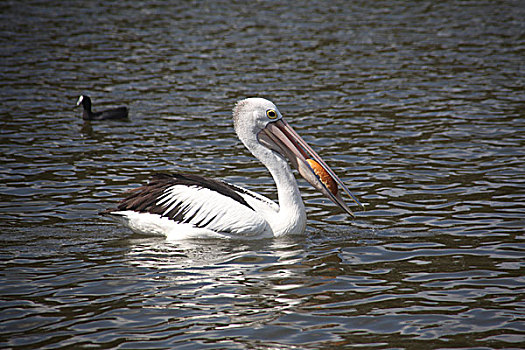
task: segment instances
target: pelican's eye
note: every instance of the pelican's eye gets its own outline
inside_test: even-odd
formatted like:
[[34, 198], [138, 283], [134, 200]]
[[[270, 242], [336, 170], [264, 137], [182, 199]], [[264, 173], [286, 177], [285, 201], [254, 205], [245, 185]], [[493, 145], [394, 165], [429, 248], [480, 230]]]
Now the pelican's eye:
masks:
[[279, 116], [278, 115], [276, 111], [272, 109], [268, 109], [266, 112], [267, 117], [270, 119], [275, 119]]

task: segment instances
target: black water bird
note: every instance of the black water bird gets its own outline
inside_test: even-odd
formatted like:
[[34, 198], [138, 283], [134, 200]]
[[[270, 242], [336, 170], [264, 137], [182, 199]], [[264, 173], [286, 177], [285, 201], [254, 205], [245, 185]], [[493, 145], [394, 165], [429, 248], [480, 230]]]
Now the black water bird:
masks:
[[76, 103], [78, 107], [81, 103], [83, 107], [83, 112], [82, 116], [84, 120], [106, 120], [123, 119], [128, 118], [128, 107], [120, 107], [97, 112], [92, 112], [92, 105], [90, 97], [86, 95], [81, 95]]

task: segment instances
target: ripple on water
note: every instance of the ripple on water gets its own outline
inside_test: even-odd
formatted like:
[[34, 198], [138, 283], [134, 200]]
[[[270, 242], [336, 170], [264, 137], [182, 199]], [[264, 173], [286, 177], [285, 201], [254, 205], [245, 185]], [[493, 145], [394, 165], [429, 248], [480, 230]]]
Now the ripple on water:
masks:
[[[312, 1], [299, 6], [294, 2], [236, 4], [222, 1], [195, 4], [158, 2], [63, 3], [49, 0], [2, 4], [2, 69], [0, 135], [0, 347], [14, 349], [84, 347], [109, 348], [338, 348], [363, 347], [386, 348], [462, 347], [511, 348], [523, 343], [523, 304], [524, 150], [523, 27], [524, 9], [512, 2], [381, 3], [381, 7], [360, 3]], [[226, 179], [275, 199], [274, 183], [234, 136], [230, 109], [239, 98], [258, 95], [274, 100], [289, 122], [326, 160], [368, 208], [351, 220], [300, 180], [309, 218], [306, 236], [256, 242], [222, 241], [168, 242], [161, 238], [136, 236], [124, 228], [100, 219], [95, 213], [114, 204], [126, 191], [146, 181], [153, 172], [185, 171]], [[79, 94], [90, 94], [96, 110], [122, 104], [131, 107], [129, 122], [84, 123], [75, 104]]]

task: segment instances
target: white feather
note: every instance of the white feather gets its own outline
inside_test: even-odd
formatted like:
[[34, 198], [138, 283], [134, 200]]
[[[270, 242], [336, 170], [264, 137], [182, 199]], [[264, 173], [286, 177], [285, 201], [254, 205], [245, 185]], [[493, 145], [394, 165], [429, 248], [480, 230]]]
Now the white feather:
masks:
[[[132, 211], [119, 211], [111, 213], [121, 217], [121, 221], [136, 232], [150, 232], [154, 234], [163, 234], [174, 239], [181, 239], [191, 237], [228, 237], [237, 236], [248, 237], [252, 236], [257, 237], [273, 236], [271, 228], [263, 217], [255, 211], [233, 199], [210, 189], [195, 186], [175, 185], [167, 189], [155, 204], [165, 206], [164, 215], [168, 213], [177, 206], [181, 206], [184, 219], [192, 217], [188, 223], [179, 223], [164, 216], [148, 213], [139, 213]], [[197, 227], [198, 223], [204, 223], [205, 227]], [[244, 220], [239, 220], [240, 216]]]

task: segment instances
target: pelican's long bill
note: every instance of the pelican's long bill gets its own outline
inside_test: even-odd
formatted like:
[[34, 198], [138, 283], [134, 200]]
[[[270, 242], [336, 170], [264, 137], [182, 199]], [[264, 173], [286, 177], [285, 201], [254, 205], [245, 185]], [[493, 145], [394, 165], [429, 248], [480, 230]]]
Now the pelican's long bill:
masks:
[[351, 210], [346, 204], [337, 190], [332, 192], [316, 173], [307, 160], [313, 159], [320, 166], [329, 176], [333, 180], [351, 197], [351, 199], [363, 209], [365, 208], [334, 172], [308, 144], [293, 130], [291, 126], [282, 119], [271, 122], [257, 135], [260, 143], [286, 157], [299, 172], [304, 179], [347, 213], [354, 216]]

